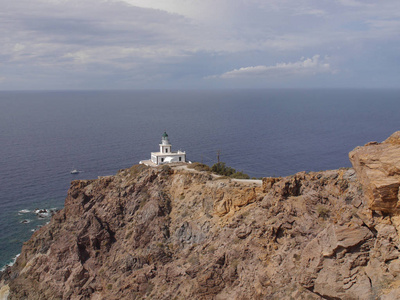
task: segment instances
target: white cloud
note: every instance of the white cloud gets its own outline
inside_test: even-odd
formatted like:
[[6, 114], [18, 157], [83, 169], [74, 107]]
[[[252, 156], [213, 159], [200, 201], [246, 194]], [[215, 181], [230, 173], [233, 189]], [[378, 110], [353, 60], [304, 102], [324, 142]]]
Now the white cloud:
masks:
[[302, 76], [307, 75], [315, 75], [321, 73], [334, 73], [329, 63], [326, 62], [326, 60], [321, 60], [319, 55], [315, 55], [311, 58], [303, 58], [299, 61], [292, 63], [293, 62], [283, 63], [278, 63], [274, 66], [270, 66], [260, 65], [256, 66], [244, 67], [230, 71], [218, 76], [212, 76], [215, 78], [230, 79], [235, 78], [272, 77]]

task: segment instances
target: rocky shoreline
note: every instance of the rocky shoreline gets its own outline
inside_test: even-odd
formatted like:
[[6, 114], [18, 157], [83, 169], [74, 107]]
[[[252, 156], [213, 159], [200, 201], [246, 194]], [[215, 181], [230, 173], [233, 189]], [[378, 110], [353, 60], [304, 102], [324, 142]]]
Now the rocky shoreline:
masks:
[[25, 243], [15, 264], [0, 275], [0, 294], [11, 299], [289, 299], [400, 299], [399, 219], [400, 151], [400, 133], [396, 132], [383, 143], [371, 143], [353, 150], [349, 155], [354, 168], [315, 172], [302, 172], [285, 178], [264, 178], [261, 184], [215, 177], [208, 173], [167, 166], [154, 168], [138, 165], [119, 171], [116, 175], [93, 180], [72, 181], [64, 207], [53, 216], [50, 223], [35, 232], [30, 240]]

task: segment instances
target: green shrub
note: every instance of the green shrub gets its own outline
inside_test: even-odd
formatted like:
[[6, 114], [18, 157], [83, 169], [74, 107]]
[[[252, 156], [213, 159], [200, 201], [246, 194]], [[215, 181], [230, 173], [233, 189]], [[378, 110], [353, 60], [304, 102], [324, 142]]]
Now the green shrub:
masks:
[[211, 171], [219, 175], [226, 176], [237, 179], [250, 179], [250, 176], [242, 172], [243, 171], [238, 172], [233, 168], [226, 166], [227, 165], [223, 162], [220, 162], [215, 164], [211, 167]]
[[188, 168], [194, 169], [198, 171], [207, 171], [207, 172], [211, 171], [210, 167], [208, 165], [196, 162], [191, 164], [190, 165], [189, 163]]
[[235, 173], [236, 173], [236, 170], [230, 167], [226, 166], [227, 165], [223, 162], [218, 162], [212, 166], [211, 171], [217, 174], [225, 176], [230, 176]]
[[242, 172], [237, 172], [231, 175], [230, 177], [237, 179], [250, 179], [250, 176], [246, 174], [241, 171]]

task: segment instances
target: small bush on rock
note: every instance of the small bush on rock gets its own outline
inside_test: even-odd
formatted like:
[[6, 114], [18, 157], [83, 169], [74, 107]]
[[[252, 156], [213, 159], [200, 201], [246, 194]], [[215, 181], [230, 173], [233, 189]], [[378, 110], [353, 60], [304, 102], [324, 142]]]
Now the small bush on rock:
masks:
[[204, 171], [208, 172], [212, 170], [210, 168], [208, 165], [196, 162], [194, 163], [193, 163], [189, 165], [188, 164], [188, 168], [190, 168], [194, 169], [198, 171]]
[[320, 205], [320, 206], [317, 207], [317, 210], [318, 216], [323, 218], [324, 219], [328, 218], [330, 213], [330, 211], [328, 207]]
[[223, 162], [220, 162], [215, 164], [211, 167], [211, 171], [215, 173], [223, 176], [227, 176], [231, 178], [240, 179], [250, 179], [250, 176], [246, 174], [241, 171], [237, 173], [235, 169], [228, 166]]

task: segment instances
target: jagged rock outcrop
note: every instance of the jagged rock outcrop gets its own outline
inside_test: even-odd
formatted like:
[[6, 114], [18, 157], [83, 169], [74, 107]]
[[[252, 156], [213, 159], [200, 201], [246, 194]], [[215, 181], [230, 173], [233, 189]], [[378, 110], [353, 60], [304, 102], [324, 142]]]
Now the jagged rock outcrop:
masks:
[[72, 182], [65, 203], [65, 208], [57, 213], [48, 225], [35, 232], [30, 240], [24, 244], [21, 254], [14, 266], [6, 270], [0, 277], [0, 290], [10, 294], [8, 299], [237, 299], [396, 299], [400, 294], [400, 278], [399, 239], [396, 226], [400, 221], [397, 217], [370, 210], [362, 186], [353, 168], [319, 172], [303, 172], [284, 178], [265, 178], [263, 182], [234, 180], [215, 177], [206, 172], [199, 172], [182, 166], [153, 168], [137, 165], [111, 176], [94, 180]]
[[371, 142], [362, 147], [358, 147], [349, 154], [350, 160], [357, 173], [359, 179], [365, 189], [365, 193], [368, 199], [369, 207], [373, 210], [377, 210], [397, 215], [400, 211], [399, 195], [400, 179], [400, 130], [391, 135], [388, 139], [381, 143]]

